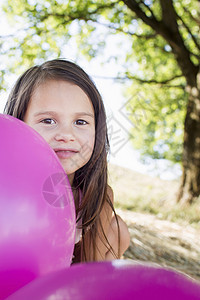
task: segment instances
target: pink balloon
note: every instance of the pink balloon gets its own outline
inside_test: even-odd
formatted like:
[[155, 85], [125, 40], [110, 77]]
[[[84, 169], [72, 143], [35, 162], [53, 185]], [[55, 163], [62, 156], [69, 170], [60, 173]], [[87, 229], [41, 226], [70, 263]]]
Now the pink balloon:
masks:
[[64, 270], [58, 271], [35, 280], [8, 298], [7, 300], [20, 300], [24, 299], [33, 300], [45, 300], [49, 299], [60, 300], [74, 299], [79, 300], [100, 300], [104, 299], [115, 300], [151, 300], [168, 300], [172, 299], [181, 300], [200, 300], [200, 286], [197, 282], [190, 279], [184, 275], [166, 268], [159, 267], [146, 264], [135, 264], [125, 261], [114, 261], [112, 262], [107, 262], [84, 264], [78, 264]]
[[1, 143], [0, 150], [0, 300], [4, 298], [37, 277], [50, 273], [69, 266], [71, 262], [73, 252], [75, 237], [75, 211], [72, 191], [67, 177], [55, 153], [38, 133], [21, 121], [10, 116], [0, 114], [0, 139]]

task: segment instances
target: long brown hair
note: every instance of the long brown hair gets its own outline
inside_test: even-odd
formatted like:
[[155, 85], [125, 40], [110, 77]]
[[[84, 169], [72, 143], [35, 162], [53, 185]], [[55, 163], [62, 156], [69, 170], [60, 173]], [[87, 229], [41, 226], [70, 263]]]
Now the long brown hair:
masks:
[[[103, 237], [104, 243], [113, 253], [117, 257], [107, 239], [100, 219], [100, 214], [106, 202], [108, 203], [116, 216], [112, 203], [108, 195], [107, 188], [107, 154], [109, 150], [109, 145], [106, 122], [106, 116], [102, 98], [93, 82], [83, 69], [74, 63], [63, 59], [56, 59], [51, 61], [48, 61], [39, 66], [35, 66], [27, 70], [17, 81], [9, 96], [4, 112], [17, 118], [23, 120], [31, 97], [35, 89], [44, 82], [50, 80], [62, 80], [76, 84], [85, 92], [91, 101], [94, 109], [95, 117], [95, 143], [92, 155], [86, 165], [76, 171], [72, 188], [81, 191], [82, 197], [80, 205], [76, 205], [76, 213], [82, 221], [82, 242], [75, 246], [74, 255], [74, 262], [96, 260], [96, 248], [95, 241], [100, 230]], [[77, 192], [76, 198], [79, 196]], [[77, 198], [75, 202], [77, 203]]]

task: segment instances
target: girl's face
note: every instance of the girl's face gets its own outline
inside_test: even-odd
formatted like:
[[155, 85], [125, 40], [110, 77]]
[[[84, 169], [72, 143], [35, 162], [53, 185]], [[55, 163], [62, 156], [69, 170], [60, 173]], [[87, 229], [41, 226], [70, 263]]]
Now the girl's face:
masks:
[[75, 171], [85, 165], [89, 160], [93, 151], [95, 139], [95, 119], [93, 106], [89, 98], [79, 86], [66, 81], [49, 80], [36, 88], [30, 100], [24, 119], [26, 123], [37, 131], [47, 142], [57, 155], [65, 171], [69, 177], [71, 184], [73, 180]]

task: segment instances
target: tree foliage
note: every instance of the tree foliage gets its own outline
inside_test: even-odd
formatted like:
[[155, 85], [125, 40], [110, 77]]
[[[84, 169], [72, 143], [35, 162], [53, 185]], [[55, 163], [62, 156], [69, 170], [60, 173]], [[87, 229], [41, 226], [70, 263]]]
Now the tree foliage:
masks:
[[[158, 29], [168, 22], [177, 22], [180, 35], [180, 46], [182, 41], [192, 63], [198, 67], [200, 55], [199, 25], [199, 0], [165, 1], [154, 0], [128, 1], [98, 0], [94, 2], [89, 0], [85, 1], [77, 0], [46, 0], [42, 1], [28, 0], [8, 0], [4, 5], [4, 9], [11, 23], [19, 28], [14, 37], [10, 36], [5, 44], [1, 46], [5, 55], [10, 57], [10, 71], [25, 69], [31, 65], [50, 58], [65, 56], [65, 47], [72, 39], [76, 41], [76, 45], [80, 52], [90, 59], [104, 53], [107, 39], [111, 35], [117, 35], [127, 40], [127, 51], [115, 60], [120, 63], [118, 78], [128, 84], [125, 93], [128, 100], [127, 108], [133, 126], [131, 132], [134, 137], [133, 142], [135, 147], [141, 150], [144, 156], [150, 156], [154, 158], [165, 158], [175, 162], [180, 162], [182, 158], [184, 122], [188, 97], [186, 90], [186, 79], [181, 68], [181, 63], [177, 54], [179, 50], [173, 39], [173, 35], [177, 34], [175, 25], [170, 38], [166, 27], [160, 33]], [[175, 17], [166, 13], [170, 3], [173, 5]], [[171, 40], [171, 46], [167, 41]]]

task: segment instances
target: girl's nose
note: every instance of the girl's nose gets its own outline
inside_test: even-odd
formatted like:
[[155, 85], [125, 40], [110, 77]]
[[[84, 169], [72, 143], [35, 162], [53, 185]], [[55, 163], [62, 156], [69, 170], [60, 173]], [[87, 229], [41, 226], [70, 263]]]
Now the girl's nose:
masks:
[[73, 132], [73, 128], [69, 126], [61, 126], [63, 127], [59, 127], [56, 133], [54, 138], [55, 138], [56, 141], [64, 141], [62, 142], [74, 141], [75, 139], [74, 133]]

